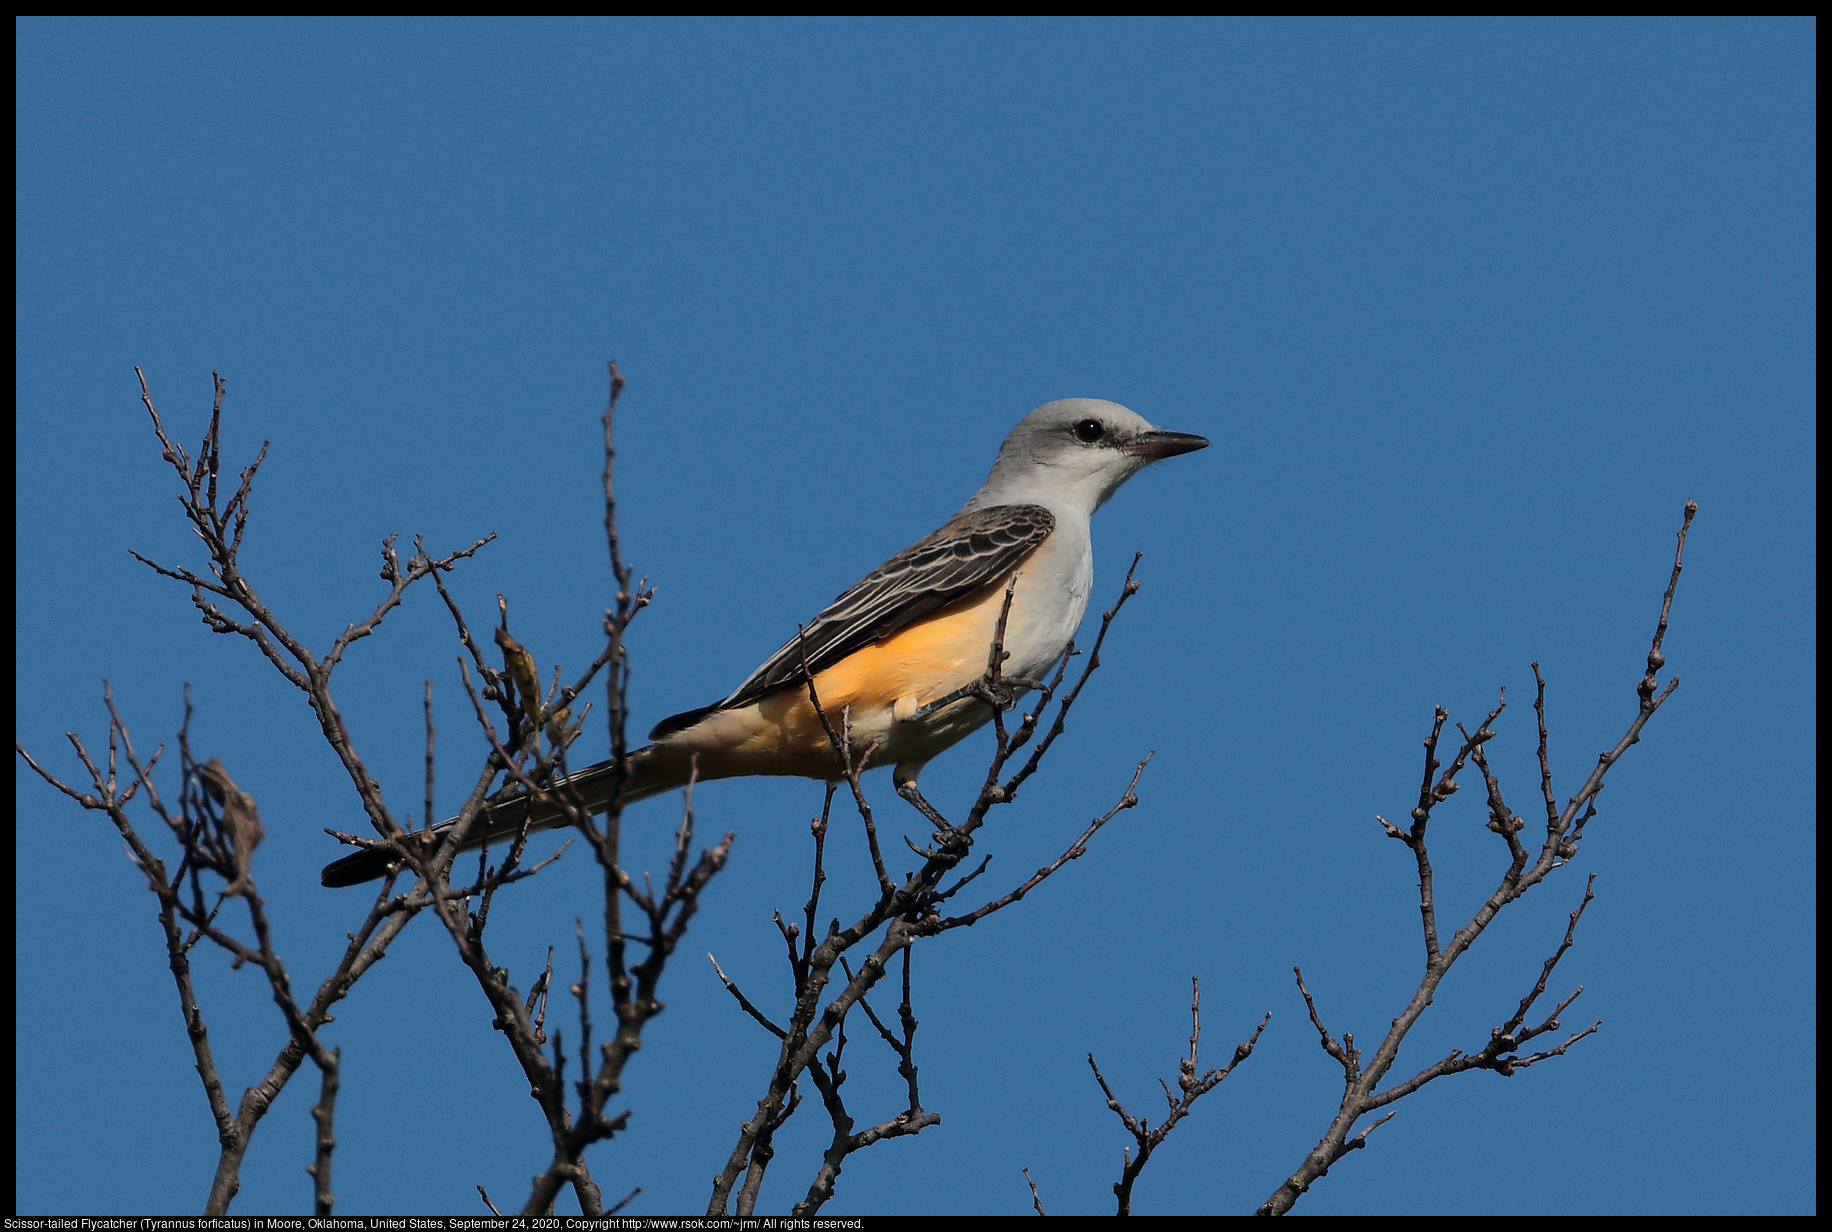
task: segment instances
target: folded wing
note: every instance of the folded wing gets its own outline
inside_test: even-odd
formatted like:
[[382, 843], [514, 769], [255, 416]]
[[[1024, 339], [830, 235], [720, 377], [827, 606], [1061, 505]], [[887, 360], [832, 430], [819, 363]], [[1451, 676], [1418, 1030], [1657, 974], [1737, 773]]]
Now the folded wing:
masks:
[[1037, 505], [1002, 505], [965, 512], [884, 563], [838, 597], [721, 702], [664, 719], [649, 735], [659, 741], [715, 712], [749, 705], [774, 692], [808, 678], [803, 669], [816, 675], [859, 650], [894, 633], [925, 616], [1000, 579], [1028, 558], [1055, 528], [1054, 515]]

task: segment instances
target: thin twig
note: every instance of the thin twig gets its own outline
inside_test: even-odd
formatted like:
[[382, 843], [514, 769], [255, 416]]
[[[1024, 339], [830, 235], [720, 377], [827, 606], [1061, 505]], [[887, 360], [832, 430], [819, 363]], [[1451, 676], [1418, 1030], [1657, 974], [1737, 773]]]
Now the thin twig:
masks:
[[1029, 1174], [1028, 1168], [1024, 1168], [1023, 1173], [1031, 1191], [1033, 1199], [1033, 1206], [1038, 1216], [1046, 1216], [1047, 1214], [1042, 1205], [1036, 1184]]

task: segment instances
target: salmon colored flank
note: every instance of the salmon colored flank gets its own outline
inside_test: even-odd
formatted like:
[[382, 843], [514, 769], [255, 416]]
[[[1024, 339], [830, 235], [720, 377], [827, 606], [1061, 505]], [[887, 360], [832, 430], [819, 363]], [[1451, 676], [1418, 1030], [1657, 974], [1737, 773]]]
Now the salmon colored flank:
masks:
[[[915, 709], [983, 676], [1005, 596], [1006, 580], [1001, 580], [855, 653], [814, 677], [815, 691], [836, 733], [848, 706], [857, 719], [894, 712], [903, 719]], [[843, 769], [804, 685], [784, 689], [743, 710], [717, 713], [650, 752], [650, 759], [638, 762], [627, 792], [633, 796], [645, 795], [649, 780], [680, 782], [689, 759], [698, 756], [698, 777], [704, 780], [749, 775], [794, 775], [829, 780], [843, 777]], [[936, 748], [898, 749], [899, 761], [920, 764], [951, 740]], [[978, 710], [969, 721], [978, 727], [985, 703], [964, 699], [947, 710]], [[869, 742], [855, 733], [853, 757], [862, 757]], [[869, 764], [883, 765], [886, 759], [873, 755]]]

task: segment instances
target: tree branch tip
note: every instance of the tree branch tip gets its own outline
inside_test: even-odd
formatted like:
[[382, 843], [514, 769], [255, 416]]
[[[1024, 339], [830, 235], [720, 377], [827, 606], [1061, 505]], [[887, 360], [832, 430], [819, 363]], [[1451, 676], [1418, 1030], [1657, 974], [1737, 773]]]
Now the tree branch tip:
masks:
[[1360, 1149], [1364, 1147], [1369, 1134], [1392, 1119], [1397, 1115], [1397, 1109], [1381, 1118], [1357, 1135], [1355, 1139], [1344, 1148], [1345, 1150]]

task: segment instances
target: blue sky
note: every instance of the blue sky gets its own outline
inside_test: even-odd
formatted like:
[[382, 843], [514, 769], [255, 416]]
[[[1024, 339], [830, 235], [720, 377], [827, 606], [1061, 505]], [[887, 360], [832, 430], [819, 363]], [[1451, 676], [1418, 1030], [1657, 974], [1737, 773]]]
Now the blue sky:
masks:
[[[228, 452], [239, 462], [271, 438], [244, 561], [271, 604], [319, 647], [375, 601], [375, 545], [391, 531], [447, 548], [499, 533], [455, 585], [476, 620], [500, 592], [542, 664], [588, 662], [608, 590], [596, 504], [604, 360], [627, 372], [618, 461], [628, 553], [661, 590], [633, 636], [637, 726], [722, 695], [833, 594], [954, 511], [1021, 414], [1056, 396], [1104, 396], [1216, 444], [1134, 481], [1095, 521], [1098, 603], [1141, 549], [1143, 585], [1057, 758], [983, 839], [995, 887], [1054, 857], [1155, 748], [1138, 807], [1022, 907], [917, 953], [918, 1064], [939, 1127], [852, 1157], [830, 1212], [1025, 1213], [1027, 1166], [1052, 1213], [1108, 1211], [1124, 1138], [1085, 1069], [1088, 1051], [1139, 1111], [1184, 1046], [1189, 976], [1203, 979], [1207, 1055], [1220, 1061], [1271, 1010], [1260, 1050], [1169, 1139], [1137, 1187], [1141, 1213], [1249, 1211], [1321, 1135], [1340, 1088], [1290, 982], [1299, 963], [1333, 1028], [1375, 1039], [1416, 983], [1417, 909], [1409, 856], [1372, 819], [1407, 811], [1434, 702], [1472, 723], [1509, 687], [1496, 765], [1519, 813], [1534, 800], [1529, 661], [1546, 671], [1558, 787], [1566, 795], [1627, 722], [1684, 500], [1701, 504], [1666, 649], [1684, 684], [1613, 776], [1579, 863], [1508, 911], [1451, 977], [1398, 1069], [1481, 1043], [1514, 1007], [1594, 871], [1599, 895], [1554, 983], [1587, 988], [1567, 1020], [1605, 1024], [1569, 1056], [1509, 1080], [1473, 1073], [1428, 1088], [1300, 1203], [1304, 1213], [1801, 1213], [1815, 1209], [1815, 25], [1809, 21], [253, 21], [23, 21], [17, 27], [16, 729], [28, 747], [68, 774], [67, 729], [100, 740], [104, 675], [144, 744], [170, 737], [191, 681], [197, 744], [258, 798], [270, 834], [255, 864], [297, 984], [316, 985], [364, 904], [315, 883], [358, 810], [299, 695], [127, 553], [198, 564], [138, 403], [135, 363], [185, 440], [201, 434], [213, 367], [229, 381]], [[216, 1155], [146, 892], [107, 825], [24, 778], [17, 783], [17, 1201], [20, 1212], [185, 1212], [201, 1206]], [[589, 1156], [606, 1191], [644, 1187], [633, 1213], [692, 1212], [766, 1083], [774, 1043], [739, 1014], [700, 958], [709, 949], [760, 1004], [787, 996], [770, 911], [803, 902], [813, 783], [729, 781], [700, 792], [701, 826], [738, 839], [661, 991], [668, 1005], [627, 1074], [631, 1130]], [[473, 1185], [516, 1198], [545, 1159], [539, 1118], [448, 939], [418, 920], [327, 1031], [346, 1056], [336, 1172], [340, 1213], [480, 1213]], [[420, 681], [434, 680], [448, 788], [479, 758], [442, 611], [421, 593], [339, 671], [338, 698], [384, 787], [417, 800]], [[497, 906], [494, 948], [523, 988], [596, 900], [592, 866], [571, 856]], [[255, 1079], [283, 1036], [256, 974], [203, 957], [200, 995], [232, 1091]], [[302, 1078], [257, 1131], [238, 1212], [308, 1211], [311, 1090]], [[1444, 910], [1473, 910], [1505, 862], [1470, 791], [1435, 826]], [[781, 1212], [804, 1191], [827, 1131], [810, 1103], [783, 1136], [762, 1207]], [[861, 1035], [850, 1088], [861, 1119], [898, 1110], [893, 1057]], [[931, 799], [961, 808], [987, 750], [976, 737], [927, 771]], [[628, 815], [637, 866], [660, 867], [674, 806], [656, 800]], [[845, 839], [830, 892], [861, 902], [870, 877]], [[879, 779], [880, 810], [922, 833]]]

